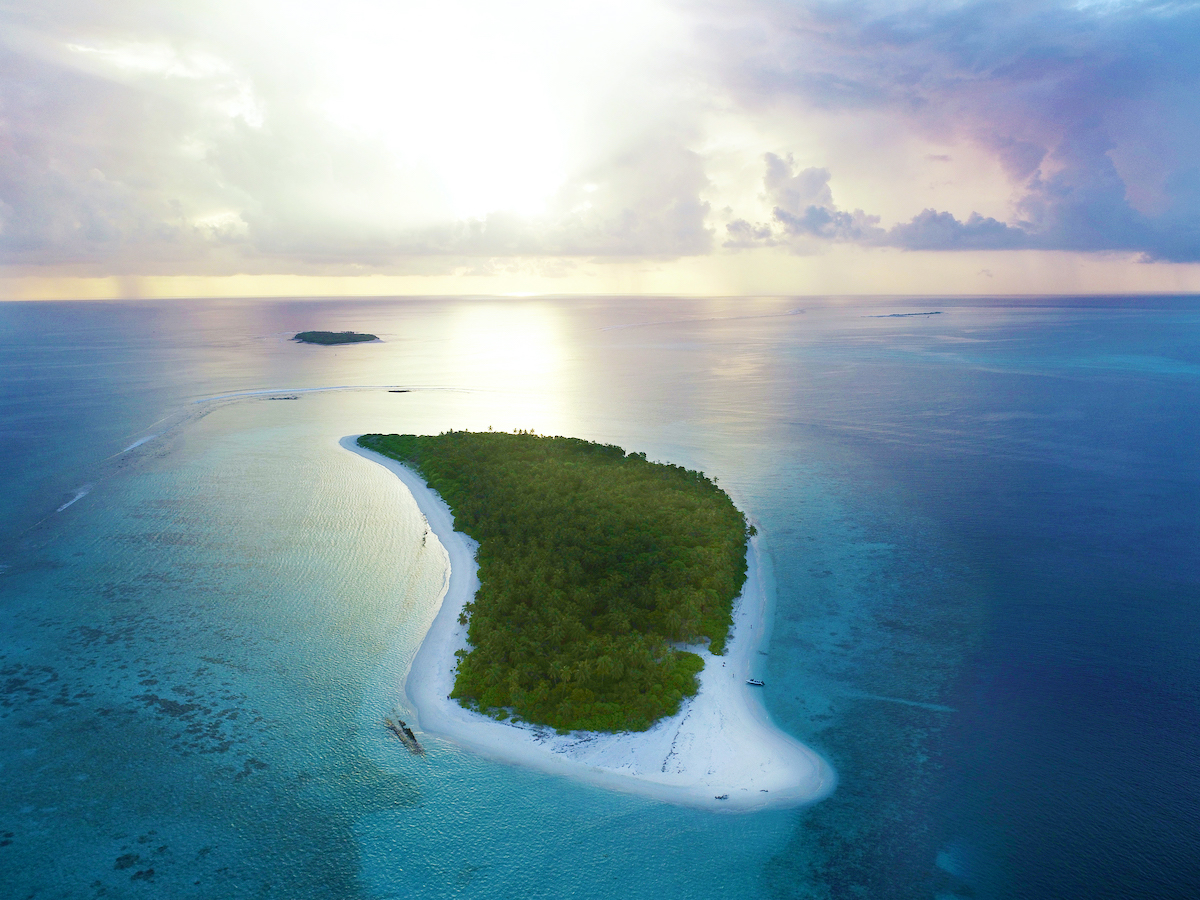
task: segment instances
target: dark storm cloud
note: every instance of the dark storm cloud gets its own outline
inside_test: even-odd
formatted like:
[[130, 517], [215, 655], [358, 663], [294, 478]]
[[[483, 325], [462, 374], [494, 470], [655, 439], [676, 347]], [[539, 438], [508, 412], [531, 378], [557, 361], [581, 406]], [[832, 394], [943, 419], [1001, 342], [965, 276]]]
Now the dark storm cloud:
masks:
[[[857, 213], [839, 212], [827, 198], [798, 210], [779, 204], [774, 240], [780, 231], [925, 249], [999, 249], [1022, 247], [1092, 251], [1139, 251], [1149, 258], [1182, 261], [1200, 259], [1200, 4], [1163, 2], [1034, 3], [1030, 2], [902, 3], [825, 2], [800, 3], [768, 2], [710, 6], [709, 54], [722, 61], [722, 75], [745, 107], [887, 112], [926, 137], [967, 139], [994, 154], [1019, 187], [1014, 218], [1008, 225], [973, 215], [965, 221], [930, 209], [883, 235], [854, 225]], [[749, 226], [736, 223], [730, 234], [736, 244]], [[769, 158], [764, 186], [771, 193], [772, 163]]]

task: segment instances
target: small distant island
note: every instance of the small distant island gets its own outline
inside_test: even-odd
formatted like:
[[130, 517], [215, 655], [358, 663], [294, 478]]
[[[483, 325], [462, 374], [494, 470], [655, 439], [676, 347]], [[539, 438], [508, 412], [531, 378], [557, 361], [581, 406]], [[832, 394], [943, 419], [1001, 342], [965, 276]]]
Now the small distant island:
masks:
[[351, 331], [338, 332], [320, 331], [306, 331], [295, 334], [293, 340], [310, 344], [331, 345], [375, 341], [379, 338], [375, 334], [359, 333]]
[[449, 504], [457, 529], [478, 541], [479, 590], [462, 610], [470, 649], [460, 651], [452, 696], [462, 705], [501, 720], [512, 718], [567, 731], [642, 731], [678, 710], [684, 698], [695, 695], [704, 659], [680, 646], [708, 641], [711, 653], [722, 654], [731, 625], [733, 604], [747, 577], [747, 539], [755, 532], [722, 489], [698, 471], [648, 461], [644, 454], [573, 438], [494, 432], [450, 432], [435, 436], [363, 434], [358, 445], [411, 466]]

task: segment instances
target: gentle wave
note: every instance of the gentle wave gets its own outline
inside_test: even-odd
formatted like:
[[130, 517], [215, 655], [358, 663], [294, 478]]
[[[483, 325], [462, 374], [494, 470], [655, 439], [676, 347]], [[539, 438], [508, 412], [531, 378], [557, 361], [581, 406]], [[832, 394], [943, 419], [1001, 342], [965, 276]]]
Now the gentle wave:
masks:
[[158, 434], [153, 434], [138, 440], [122, 450], [121, 453], [126, 453], [154, 439], [160, 435]]
[[57, 508], [56, 512], [61, 512], [69, 507], [85, 496], [91, 491], [93, 486], [91, 484], [87, 484], [78, 489], [74, 497]]

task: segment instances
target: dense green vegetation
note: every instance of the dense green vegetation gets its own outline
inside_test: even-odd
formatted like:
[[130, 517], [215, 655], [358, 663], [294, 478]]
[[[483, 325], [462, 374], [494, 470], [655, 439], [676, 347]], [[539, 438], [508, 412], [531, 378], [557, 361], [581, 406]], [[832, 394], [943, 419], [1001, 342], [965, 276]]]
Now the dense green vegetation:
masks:
[[340, 332], [316, 331], [304, 331], [296, 334], [293, 339], [302, 342], [325, 345], [331, 345], [379, 340], [376, 335], [350, 331]]
[[745, 580], [747, 524], [726, 494], [701, 473], [645, 460], [645, 455], [578, 439], [527, 434], [449, 432], [437, 436], [363, 435], [358, 444], [412, 465], [454, 511], [456, 528], [478, 541], [480, 589], [466, 610], [471, 650], [460, 655], [453, 698], [502, 719], [510, 715], [563, 730], [641, 730], [678, 710], [683, 697], [695, 694], [702, 658], [671, 646], [707, 638], [714, 653], [722, 653], [731, 621], [732, 605]]

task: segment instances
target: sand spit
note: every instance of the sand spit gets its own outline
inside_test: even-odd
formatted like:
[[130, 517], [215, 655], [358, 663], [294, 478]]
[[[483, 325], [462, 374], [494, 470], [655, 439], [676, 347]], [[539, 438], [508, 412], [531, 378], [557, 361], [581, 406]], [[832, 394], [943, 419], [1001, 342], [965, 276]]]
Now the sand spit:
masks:
[[525, 724], [502, 723], [465, 709], [450, 699], [456, 651], [467, 647], [466, 628], [457, 621], [464, 603], [473, 597], [479, 585], [474, 555], [477, 543], [453, 529], [453, 517], [447, 505], [413, 471], [391, 459], [356, 446], [357, 435], [341, 439], [342, 446], [391, 470], [406, 485], [448, 557], [447, 579], [439, 611], [410, 668], [404, 689], [423, 732], [444, 738], [489, 758], [577, 778], [608, 788], [688, 806], [733, 811], [802, 805], [827, 795], [835, 787], [835, 772], [819, 755], [773, 725], [761, 701], [760, 689], [745, 683], [763, 637], [767, 598], [755, 540], [750, 541], [748, 582], [735, 604], [733, 628], [725, 656], [715, 657], [701, 650], [706, 663], [697, 696], [685, 702], [679, 713], [641, 733], [573, 733], [561, 736], [551, 729]]

